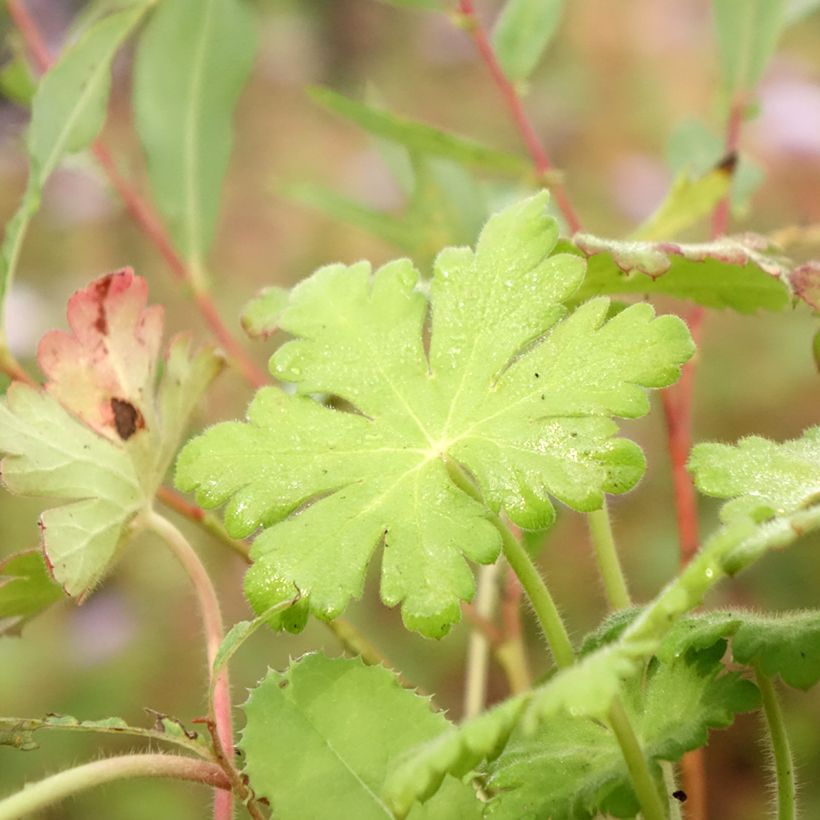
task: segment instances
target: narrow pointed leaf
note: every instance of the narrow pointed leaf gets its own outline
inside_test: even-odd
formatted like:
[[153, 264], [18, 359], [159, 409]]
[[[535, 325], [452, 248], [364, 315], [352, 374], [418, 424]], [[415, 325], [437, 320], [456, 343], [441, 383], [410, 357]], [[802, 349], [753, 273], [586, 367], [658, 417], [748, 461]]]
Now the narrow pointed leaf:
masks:
[[250, 71], [255, 54], [256, 32], [253, 16], [243, 0], [167, 0], [159, 4], [141, 38], [136, 57], [134, 80], [134, 103], [136, 124], [147, 158], [150, 181], [158, 205], [180, 252], [198, 276], [212, 241], [219, 210], [220, 196], [233, 142], [232, 120], [236, 103]]
[[38, 550], [31, 550], [11, 555], [0, 561], [0, 635], [9, 634], [18, 634], [26, 622], [56, 602], [64, 598], [64, 594], [59, 585], [55, 583], [50, 574], [42, 553]]
[[45, 75], [39, 85], [32, 103], [32, 118], [27, 136], [27, 147], [30, 164], [29, 176], [22, 202], [6, 228], [0, 254], [0, 312], [16, 267], [24, 238], [30, 221], [39, 208], [43, 187], [49, 177], [66, 155], [80, 151], [92, 143], [104, 123], [109, 93], [111, 64], [115, 54], [143, 16], [147, 6], [143, 4], [106, 16], [90, 28], [60, 59]]
[[[247, 720], [240, 744], [246, 756], [245, 771], [257, 796], [268, 798], [282, 820], [329, 817], [353, 817], [364, 820], [393, 818], [393, 814], [381, 794], [390, 765], [410, 749], [448, 729], [446, 717], [431, 710], [428, 701], [401, 687], [392, 673], [382, 667], [365, 666], [359, 659], [330, 659], [314, 653], [293, 663], [285, 674], [271, 671], [253, 691], [244, 708]], [[466, 800], [473, 810], [459, 817], [480, 818], [480, 805], [469, 787], [451, 780], [443, 807], [415, 807], [408, 816], [414, 820], [446, 816], [446, 810]]]
[[559, 25], [565, 5], [564, 0], [507, 0], [493, 30], [492, 41], [498, 58], [505, 73], [511, 80], [518, 81], [526, 80], [536, 67], [552, 39]]
[[458, 136], [443, 130], [380, 110], [356, 101], [323, 87], [316, 87], [310, 90], [311, 98], [326, 109], [354, 123], [372, 135], [395, 142], [420, 153], [447, 158], [466, 166], [488, 171], [519, 176], [528, 174], [530, 170], [529, 162], [521, 157], [490, 148], [472, 140]]
[[[598, 508], [605, 492], [626, 492], [638, 481], [645, 463], [639, 447], [616, 436], [615, 416], [634, 418], [648, 412], [646, 389], [671, 384], [694, 349], [686, 327], [674, 316], [655, 317], [649, 305], [635, 305], [607, 322], [608, 300], [594, 300], [570, 315], [562, 305], [583, 279], [583, 262], [574, 256], [552, 254], [558, 234], [541, 195], [516, 205], [490, 219], [474, 250], [453, 247], [439, 254], [430, 296], [417, 287], [418, 274], [407, 259], [387, 264], [372, 277], [368, 264], [326, 266], [293, 290], [287, 308], [273, 320], [294, 338], [273, 355], [271, 367], [279, 379], [295, 383], [296, 396], [275, 388], [261, 389], [249, 408], [248, 421], [219, 424], [186, 446], [177, 464], [177, 486], [196, 492], [200, 504], [211, 507], [227, 503], [226, 527], [240, 537], [264, 526], [253, 547], [254, 564], [246, 577], [246, 592], [258, 613], [299, 589], [317, 616], [332, 620], [361, 592], [366, 567], [376, 547], [383, 543], [381, 594], [387, 605], [401, 604], [405, 625], [431, 637], [443, 635], [460, 616], [459, 601], [472, 598], [475, 581], [465, 558], [484, 564], [496, 559], [501, 539], [486, 510], [503, 511], [522, 527], [543, 528], [555, 517], [550, 496], [582, 511]], [[486, 506], [458, 487], [449, 476], [454, 460], [475, 477]], [[316, 392], [338, 396], [357, 409], [356, 413], [329, 409], [311, 398]], [[433, 309], [429, 358], [424, 351], [423, 326], [429, 309]]]

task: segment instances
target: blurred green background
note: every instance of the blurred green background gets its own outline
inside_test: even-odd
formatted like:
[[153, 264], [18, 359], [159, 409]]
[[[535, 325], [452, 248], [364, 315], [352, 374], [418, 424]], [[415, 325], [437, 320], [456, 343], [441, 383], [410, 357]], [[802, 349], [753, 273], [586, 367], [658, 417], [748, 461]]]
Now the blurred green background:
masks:
[[[295, 283], [323, 263], [368, 258], [377, 264], [402, 253], [395, 246], [293, 201], [287, 194], [295, 183], [319, 184], [378, 210], [401, 213], [407, 196], [395, 174], [396, 158], [352, 126], [314, 105], [305, 94], [311, 84], [325, 84], [358, 99], [375, 99], [389, 109], [521, 155], [519, 140], [470, 38], [445, 14], [411, 11], [368, 0], [256, 0], [260, 43], [254, 70], [239, 107], [235, 148], [210, 268], [220, 309], [238, 335], [238, 310], [262, 285]], [[722, 135], [717, 63], [709, 4], [706, 0], [572, 0], [553, 44], [529, 83], [525, 103], [589, 231], [622, 237], [655, 208], [673, 179], [665, 157], [670, 138], [685, 120], [698, 119]], [[146, 706], [188, 721], [205, 712], [205, 665], [198, 617], [186, 579], [160, 543], [145, 535], [129, 547], [116, 571], [82, 608], [62, 603], [26, 627], [23, 639], [0, 638], [0, 714], [38, 717], [53, 711], [90, 719], [113, 715], [147, 726]], [[31, 366], [37, 340], [48, 328], [64, 326], [64, 305], [73, 290], [104, 272], [129, 264], [150, 281], [152, 300], [167, 305], [168, 334], [193, 326], [202, 343], [209, 339], [185, 292], [133, 224], [89, 157], [80, 156], [54, 174], [27, 241], [8, 311], [8, 335], [18, 357]], [[804, 307], [771, 316], [710, 312], [703, 332], [694, 416], [695, 440], [731, 440], [754, 433], [780, 439], [794, 437], [819, 419], [820, 391], [810, 343], [818, 323]], [[789, 28], [759, 90], [760, 114], [743, 129], [742, 150], [766, 175], [744, 212], [735, 214], [732, 230], [764, 232], [820, 222], [820, 14]], [[677, 538], [663, 418], [657, 396], [651, 416], [623, 426], [646, 450], [650, 469], [638, 489], [613, 503], [614, 523], [636, 598], [646, 600], [677, 570]], [[372, 572], [365, 599], [347, 613], [400, 669], [458, 719], [468, 628], [463, 624], [439, 644], [404, 632], [398, 614], [380, 605]], [[757, 716], [743, 716], [730, 731], [714, 734], [706, 753], [711, 817], [755, 819], [767, 816], [767, 763], [757, 741], [761, 727]], [[539, 559], [575, 639], [594, 626], [606, 610], [580, 515], [564, 509]], [[717, 592], [708, 603], [779, 610], [818, 605], [820, 539], [767, 559]], [[174, 783], [138, 782], [92, 791], [42, 816], [47, 818], [133, 820], [205, 817], [210, 800], [204, 789]], [[472, 177], [444, 164], [433, 173], [429, 242], [471, 242], [484, 212], [527, 190], [494, 177]], [[40, 733], [41, 749], [26, 754], [0, 747], [0, 794], [69, 764], [134, 747], [129, 741]], [[301, 636], [258, 633], [234, 661], [232, 676], [236, 703], [270, 666], [283, 668], [291, 657], [319, 647], [335, 655], [341, 648], [326, 628], [312, 622]], [[799, 769], [804, 817], [820, 817], [820, 697], [791, 691], [783, 694]], [[25, 183], [26, 165], [21, 143], [28, 112], [9, 100], [0, 104], [0, 219], [12, 215]], [[117, 61], [107, 136], [122, 169], [148, 190], [129, 108], [130, 50]], [[228, 624], [249, 616], [240, 590], [244, 565], [217, 542], [180, 520], [214, 575]], [[0, 557], [36, 544], [38, 504], [0, 494]], [[225, 373], [201, 408], [197, 426], [243, 413], [251, 394], [236, 373]], [[29, 0], [28, 6], [56, 53], [83, 2]], [[528, 623], [533, 669], [546, 669], [539, 637]], [[11, 59], [20, 42], [3, 16], [4, 59]], [[703, 532], [715, 526], [715, 504], [701, 503]], [[492, 667], [491, 697], [504, 697], [504, 678]], [[262, 364], [273, 343], [249, 343]], [[789, 248], [799, 260], [818, 253], [817, 246]], [[417, 263], [427, 266], [433, 245], [418, 248]], [[490, 21], [501, 3], [486, 2], [479, 9]]]

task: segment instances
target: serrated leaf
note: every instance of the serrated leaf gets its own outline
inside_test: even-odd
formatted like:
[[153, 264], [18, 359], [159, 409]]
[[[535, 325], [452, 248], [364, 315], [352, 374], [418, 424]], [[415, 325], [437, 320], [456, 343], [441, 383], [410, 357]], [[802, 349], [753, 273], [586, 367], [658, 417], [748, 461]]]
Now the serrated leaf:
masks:
[[[380, 795], [390, 766], [400, 755], [446, 730], [449, 724], [442, 714], [431, 711], [428, 701], [401, 687], [395, 677], [383, 667], [366, 666], [358, 659], [331, 659], [312, 653], [293, 663], [285, 674], [271, 671], [253, 691], [244, 708], [247, 720], [240, 744], [246, 756], [245, 772], [256, 795], [270, 800], [281, 820], [305, 820], [329, 817], [392, 818], [391, 811]], [[435, 816], [418, 806], [409, 815], [414, 820]], [[471, 787], [451, 782], [451, 796]]]
[[763, 253], [769, 242], [765, 238], [752, 235], [725, 238], [708, 243], [690, 244], [658, 242], [610, 240], [578, 233], [570, 243], [562, 243], [562, 249], [569, 251], [573, 249], [589, 258], [587, 278], [576, 296], [578, 300], [601, 294], [638, 294], [650, 296], [662, 294], [688, 300], [713, 308], [730, 308], [742, 313], [750, 313], [762, 309], [776, 311], [785, 309], [790, 303], [792, 292], [791, 277], [797, 269], [786, 260]]
[[197, 276], [201, 276], [204, 260], [213, 239], [220, 203], [220, 195], [233, 141], [232, 118], [237, 101], [250, 71], [255, 54], [256, 28], [252, 14], [242, 0], [167, 0], [158, 6], [140, 40], [134, 67], [134, 105], [136, 125], [147, 158], [148, 172], [155, 199], [178, 248]]
[[40, 364], [49, 379], [44, 393], [18, 382], [11, 386], [0, 406], [0, 453], [7, 454], [2, 463], [3, 482], [12, 493], [70, 500], [68, 505], [47, 510], [40, 518], [43, 547], [51, 572], [69, 595], [84, 597], [106, 573], [131, 531], [131, 523], [150, 503], [174, 455], [193, 406], [222, 366], [222, 359], [209, 349], [192, 355], [188, 336], [179, 336], [171, 343], [162, 379], [155, 385], [162, 330], [162, 310], [145, 307], [147, 288], [143, 279], [126, 270], [104, 276], [72, 296], [67, 309], [71, 333], [52, 331], [42, 339], [38, 353]]
[[[545, 528], [555, 516], [550, 495], [580, 511], [599, 508], [605, 492], [623, 492], [635, 485], [644, 468], [643, 454], [632, 442], [612, 437], [618, 428], [610, 416], [636, 417], [648, 412], [646, 388], [671, 384], [694, 349], [684, 324], [674, 316], [655, 317], [650, 305], [634, 305], [607, 322], [608, 300], [594, 300], [567, 317], [561, 302], [571, 296], [583, 277], [583, 262], [572, 255], [551, 255], [558, 229], [545, 212], [546, 196], [539, 195], [494, 216], [483, 230], [476, 249], [450, 248], [439, 254], [429, 299], [417, 288], [418, 274], [407, 260], [387, 264], [372, 277], [368, 264], [324, 267], [295, 289], [278, 325], [296, 338], [276, 351], [270, 366], [278, 378], [295, 383], [298, 396], [273, 388], [261, 389], [248, 410], [248, 422], [219, 424], [187, 445], [178, 460], [177, 486], [196, 491], [199, 503], [210, 508], [229, 502], [224, 518], [231, 534], [248, 535], [260, 526], [269, 528], [256, 539], [245, 591], [258, 612], [292, 594], [293, 584], [309, 599], [311, 611], [325, 619], [335, 618], [362, 589], [365, 569], [376, 546], [384, 541], [381, 596], [389, 606], [401, 603], [406, 626], [440, 638], [460, 616], [459, 602], [474, 595], [474, 577], [463, 556], [482, 564], [494, 561], [501, 539], [487, 512], [504, 511], [515, 523], [528, 528]], [[454, 484], [449, 470], [463, 468], [475, 479], [485, 505]], [[341, 412], [318, 404], [309, 395], [316, 392], [342, 397], [359, 412]], [[422, 330], [428, 310], [432, 310], [431, 350], [425, 354]]]
[[730, 499], [722, 508], [721, 517], [725, 522], [741, 516], [749, 516], [761, 521], [777, 516], [786, 515], [813, 503], [820, 503], [820, 426], [809, 428], [800, 439], [777, 443], [755, 436], [741, 439], [737, 445], [706, 443], [695, 445], [688, 466], [700, 491], [708, 495]]
[[[535, 734], [527, 734], [523, 728], [516, 731], [500, 757], [490, 765], [487, 789], [496, 793], [488, 805], [486, 817], [498, 818], [550, 817], [554, 820], [581, 820], [601, 812], [619, 817], [633, 817], [639, 808], [617, 740], [605, 723], [561, 712], [544, 721]], [[736, 713], [753, 709], [758, 703], [757, 687], [733, 673], [720, 675], [722, 647], [718, 646], [704, 652], [691, 652], [668, 663], [652, 662], [647, 672], [635, 674], [622, 688], [624, 704], [645, 754], [649, 759], [656, 777], [660, 780], [657, 760], [678, 760], [685, 752], [705, 744], [709, 729], [730, 726]]]
[[733, 658], [739, 663], [757, 666], [768, 677], [780, 676], [786, 684], [806, 691], [820, 680], [820, 612], [813, 610], [773, 614], [744, 613], [742, 621], [732, 641]]
[[558, 28], [565, 6], [564, 0], [507, 0], [493, 30], [492, 41], [497, 57], [507, 77], [514, 81], [525, 81], [536, 67]]
[[461, 137], [443, 130], [369, 106], [344, 96], [328, 88], [315, 86], [309, 93], [314, 102], [334, 113], [354, 123], [372, 135], [398, 143], [413, 151], [428, 155], [446, 158], [472, 168], [517, 176], [526, 175], [531, 171], [528, 161], [518, 156], [487, 147], [473, 140]]
[[501, 753], [509, 738], [527, 701], [528, 696], [519, 696], [508, 700], [496, 707], [444, 733], [407, 753], [406, 758], [389, 774], [383, 792], [390, 807], [397, 817], [402, 818], [406, 816], [416, 801], [424, 802], [438, 792], [448, 774], [460, 779], [484, 761], [494, 759]]
[[43, 188], [48, 178], [65, 156], [88, 147], [96, 137], [104, 122], [110, 85], [110, 71], [113, 57], [144, 14], [146, 4], [107, 16], [95, 24], [78, 40], [42, 78], [32, 103], [32, 117], [27, 136], [27, 147], [30, 163], [29, 176], [21, 204], [7, 226], [0, 253], [0, 312], [16, 268], [24, 237], [30, 221], [39, 208]]
[[244, 330], [253, 338], [266, 338], [277, 330], [278, 317], [287, 304], [289, 293], [285, 288], [271, 286], [264, 289], [247, 303], [241, 314], [241, 323]]
[[37, 549], [14, 554], [0, 561], [0, 635], [18, 633], [27, 621], [64, 597], [62, 589], [52, 579], [42, 553]]
[[722, 78], [725, 93], [729, 98], [752, 92], [762, 76], [774, 52], [785, 23], [785, 0], [713, 0], [712, 4], [715, 21]]

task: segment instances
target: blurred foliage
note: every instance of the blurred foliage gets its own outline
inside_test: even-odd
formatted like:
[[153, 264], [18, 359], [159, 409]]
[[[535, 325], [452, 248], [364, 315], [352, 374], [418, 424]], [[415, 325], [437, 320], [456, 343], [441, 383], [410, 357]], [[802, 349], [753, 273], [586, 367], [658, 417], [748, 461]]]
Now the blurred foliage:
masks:
[[[428, 270], [435, 248], [473, 241], [485, 215], [535, 186], [525, 162], [468, 174], [447, 152], [433, 157], [375, 127], [370, 134], [317, 106], [307, 89], [319, 85], [376, 109], [463, 137], [504, 157], [525, 158], [500, 97], [469, 38], [433, 0], [253, 0], [259, 46], [248, 84], [238, 102], [234, 143], [209, 268], [220, 309], [237, 333], [241, 306], [264, 285], [288, 286], [328, 261], [387, 260], [399, 251]], [[712, 93], [721, 78], [727, 91], [753, 85], [764, 69], [754, 62], [734, 74], [716, 56], [716, 41], [744, 47], [730, 35], [733, 3], [723, 1], [716, 34], [707, 0], [634, 0], [614, 12], [610, 0], [566, 2], [557, 36], [535, 31], [527, 49], [544, 54], [540, 62], [522, 58], [514, 69], [526, 85], [525, 103], [588, 227], [599, 236], [628, 236], [657, 209], [682, 171], [699, 178], [721, 160], [724, 100]], [[205, 668], [198, 620], [185, 579], [161, 544], [143, 535], [111, 578], [81, 609], [64, 602], [25, 627], [25, 639], [0, 638], [0, 711], [29, 717], [55, 711], [91, 719], [117, 713], [133, 724], [151, 725], [141, 707], [153, 707], [188, 721], [205, 712]], [[169, 328], [207, 334], [189, 299], [153, 247], [138, 233], [95, 165], [81, 156], [52, 173], [22, 252], [8, 308], [7, 335], [15, 354], [28, 366], [42, 332], [62, 324], [67, 295], [103, 272], [130, 264], [150, 281], [152, 301], [166, 305]], [[767, 16], [765, 51], [780, 43], [750, 107], [732, 192], [736, 230], [759, 232], [820, 223], [820, 62], [820, 19], [813, 1], [758, 3]], [[749, 433], [787, 440], [817, 421], [816, 320], [804, 306], [775, 313], [710, 312], [702, 335], [693, 438], [732, 441]], [[624, 425], [647, 452], [649, 472], [637, 489], [613, 505], [614, 522], [637, 600], [649, 598], [677, 569], [677, 537], [662, 415]], [[398, 614], [379, 605], [373, 569], [364, 600], [349, 612], [408, 678], [435, 695], [437, 704], [459, 714], [467, 627], [462, 623], [446, 643], [432, 643], [403, 631]], [[712, 816], [756, 820], [767, 815], [756, 719], [741, 719], [729, 734], [715, 736], [706, 753]], [[539, 558], [569, 622], [580, 635], [599, 621], [604, 606], [581, 517], [564, 509]], [[820, 541], [816, 537], [757, 566], [710, 597], [710, 605], [790, 609], [817, 604]], [[0, 72], [0, 207], [3, 224], [14, 214], [27, 183], [23, 138], [32, 86], [20, 60], [21, 45], [4, 12], [0, 19], [5, 44]], [[200, 818], [210, 798], [197, 786], [142, 781], [90, 792], [45, 814], [43, 818]], [[133, 748], [133, 742], [80, 735], [47, 735], [35, 753], [0, 748], [0, 795], [72, 761]], [[236, 694], [310, 647], [340, 653], [333, 635], [313, 621], [300, 636], [280, 636], [261, 629], [232, 663]], [[820, 703], [816, 693], [788, 692], [783, 701], [802, 775], [801, 804], [805, 817], [820, 816], [820, 737]], [[104, 132], [122, 167], [149, 191], [149, 174], [137, 142], [129, 100], [132, 52], [114, 63], [110, 111]], [[218, 542], [180, 521], [212, 569], [228, 624], [248, 616], [241, 592], [244, 566]], [[55, 52], [107, 4], [66, 0], [31, 0], [28, 4]], [[0, 559], [36, 545], [38, 503], [2, 494], [0, 498]], [[194, 427], [243, 414], [250, 394], [235, 373], [222, 375]], [[527, 625], [535, 672], [544, 671], [539, 636]], [[787, 249], [799, 262], [819, 253], [818, 248], [799, 240]], [[704, 240], [709, 228], [702, 220], [687, 227], [683, 239]], [[701, 502], [704, 531], [715, 525], [717, 504]], [[503, 675], [491, 669], [490, 698], [505, 696]], [[273, 346], [260, 340], [251, 349], [262, 364]], [[503, 4], [486, 1], [479, 10], [492, 20]], [[681, 304], [658, 297], [663, 310], [681, 309]]]

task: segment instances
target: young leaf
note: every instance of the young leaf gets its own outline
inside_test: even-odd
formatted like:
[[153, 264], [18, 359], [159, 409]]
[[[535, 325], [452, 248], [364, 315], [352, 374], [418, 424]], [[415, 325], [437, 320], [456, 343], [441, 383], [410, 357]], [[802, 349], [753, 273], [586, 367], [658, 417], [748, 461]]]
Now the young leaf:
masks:
[[[365, 666], [359, 659], [331, 659], [312, 653], [293, 663], [285, 674], [271, 671], [253, 691], [244, 707], [247, 719], [240, 745], [246, 755], [245, 771], [256, 794], [270, 800], [281, 820], [302, 820], [309, 805], [314, 817], [389, 818], [393, 816], [380, 794], [391, 764], [410, 749], [446, 731], [449, 725], [443, 714], [433, 712], [426, 700], [403, 688], [389, 671], [382, 667]], [[468, 818], [480, 818], [480, 805], [468, 786], [451, 781], [440, 797], [446, 804], [460, 792], [459, 802], [466, 798], [473, 811], [462, 815]], [[436, 816], [435, 807], [417, 807], [408, 815], [415, 820]]]
[[23, 201], [7, 226], [0, 253], [0, 313], [17, 263], [28, 224], [38, 209], [44, 185], [51, 174], [66, 155], [82, 150], [93, 142], [104, 122], [110, 85], [110, 70], [113, 57], [144, 14], [147, 7], [144, 3], [105, 17], [89, 29], [44, 76], [33, 99], [31, 122], [27, 137], [30, 170]]
[[[493, 217], [483, 230], [476, 249], [450, 248], [438, 255], [430, 301], [415, 287], [419, 276], [407, 260], [388, 264], [371, 277], [368, 264], [324, 267], [294, 290], [287, 309], [277, 317], [280, 328], [296, 337], [276, 352], [270, 367], [279, 378], [296, 383], [297, 396], [272, 387], [260, 390], [249, 409], [247, 423], [220, 423], [185, 447], [177, 465], [177, 484], [210, 508], [228, 502], [225, 521], [231, 534], [247, 535], [260, 526], [269, 528], [256, 539], [245, 591], [258, 613], [299, 589], [317, 616], [332, 620], [361, 592], [366, 566], [377, 544], [384, 542], [381, 595], [390, 607], [401, 602], [404, 624], [429, 636], [442, 636], [460, 616], [459, 601], [472, 597], [475, 579], [463, 556], [483, 564], [494, 561], [500, 548], [500, 535], [488, 518], [487, 506], [527, 528], [544, 528], [555, 517], [550, 495], [581, 511], [599, 508], [605, 492], [623, 492], [635, 485], [643, 470], [643, 455], [634, 443], [614, 437], [617, 427], [611, 416], [638, 417], [649, 410], [645, 389], [672, 383], [694, 349], [685, 326], [675, 316], [656, 317], [648, 304], [631, 306], [607, 322], [608, 300], [593, 300], [568, 317], [560, 302], [571, 296], [583, 277], [583, 262], [574, 256], [550, 254], [558, 237], [555, 222], [545, 214], [546, 197], [540, 194]], [[359, 412], [341, 412], [318, 404], [308, 395], [320, 392], [343, 398]], [[476, 479], [483, 504], [457, 486], [450, 475], [463, 469]], [[425, 355], [422, 329], [429, 308], [432, 312], [430, 353]]]
[[785, 22], [784, 11], [787, 0], [712, 0], [724, 90], [729, 98], [752, 92], [761, 78], [774, 52]]
[[287, 305], [289, 294], [286, 289], [275, 286], [271, 286], [264, 289], [246, 304], [241, 316], [241, 323], [244, 330], [253, 338], [266, 338], [274, 333], [278, 328], [278, 317]]
[[251, 68], [255, 51], [256, 31], [253, 17], [242, 0], [166, 0], [158, 6], [139, 42], [134, 71], [134, 104], [137, 129], [147, 157], [149, 176], [157, 204], [168, 224], [175, 243], [197, 277], [202, 275], [203, 264], [214, 234], [223, 180], [227, 168], [233, 139], [231, 120], [237, 101]]
[[662, 294], [688, 300], [713, 308], [730, 308], [742, 313], [751, 313], [761, 309], [776, 311], [785, 309], [790, 303], [792, 291], [791, 277], [797, 269], [783, 259], [766, 255], [762, 252], [769, 244], [764, 238], [747, 235], [740, 238], [728, 237], [708, 243], [682, 244], [666, 242], [627, 241], [603, 239], [585, 234], [577, 234], [570, 243], [561, 243], [562, 250], [579, 252], [589, 258], [587, 278], [575, 298], [579, 300], [602, 294], [639, 294], [648, 296]]
[[560, 22], [565, 4], [564, 0], [507, 0], [493, 30], [492, 39], [496, 54], [507, 77], [514, 81], [526, 80], [538, 64], [543, 54], [553, 37]]
[[733, 659], [739, 663], [757, 666], [768, 677], [779, 675], [786, 684], [806, 691], [820, 680], [820, 612], [815, 610], [771, 615], [746, 613], [732, 641]]
[[699, 490], [708, 495], [731, 499], [722, 508], [721, 517], [725, 522], [741, 516], [750, 516], [759, 521], [788, 514], [811, 504], [820, 503], [820, 426], [808, 429], [801, 438], [779, 444], [756, 436], [744, 438], [736, 446], [711, 443], [697, 444], [693, 450], [688, 466]]
[[68, 303], [70, 334], [53, 330], [42, 339], [37, 356], [48, 378], [45, 393], [15, 382], [0, 405], [0, 453], [8, 454], [2, 463], [2, 478], [10, 492], [72, 500], [70, 505], [47, 510], [40, 518], [44, 550], [52, 573], [69, 595], [85, 597], [106, 572], [130, 532], [131, 523], [150, 503], [173, 457], [194, 404], [220, 369], [223, 361], [209, 349], [192, 355], [188, 336], [179, 336], [171, 343], [161, 381], [155, 384], [162, 329], [162, 310], [145, 307], [147, 288], [143, 279], [126, 270], [105, 276], [75, 294]]
[[410, 752], [389, 775], [383, 792], [394, 814], [398, 817], [405, 817], [416, 801], [426, 801], [437, 793], [448, 774], [458, 778], [463, 777], [485, 760], [493, 760], [501, 753], [509, 738], [527, 701], [527, 696], [519, 696], [508, 700], [496, 707], [442, 734]]
[[[618, 743], [605, 723], [563, 713], [545, 720], [534, 735], [519, 727], [498, 759], [489, 765], [488, 790], [495, 793], [487, 808], [486, 817], [497, 818], [547, 817], [564, 820], [589, 818], [600, 812], [618, 817], [633, 817], [639, 809]], [[659, 779], [658, 760], [678, 760], [687, 751], [706, 744], [709, 729], [729, 727], [736, 713], [754, 709], [759, 701], [756, 686], [733, 673], [720, 675], [723, 646], [719, 645], [704, 652], [691, 652], [668, 663], [652, 662], [646, 674], [635, 675], [623, 688], [623, 700], [641, 745]]]
[[0, 635], [9, 634], [18, 634], [25, 623], [33, 617], [64, 597], [63, 591], [51, 578], [42, 553], [38, 550], [30, 550], [12, 555], [0, 561]]
[[422, 154], [447, 158], [468, 167], [516, 176], [527, 175], [530, 170], [528, 161], [520, 157], [490, 148], [472, 140], [457, 136], [446, 131], [374, 108], [346, 97], [328, 88], [316, 86], [310, 90], [310, 97], [318, 104], [332, 112], [356, 124], [372, 135], [395, 142]]

